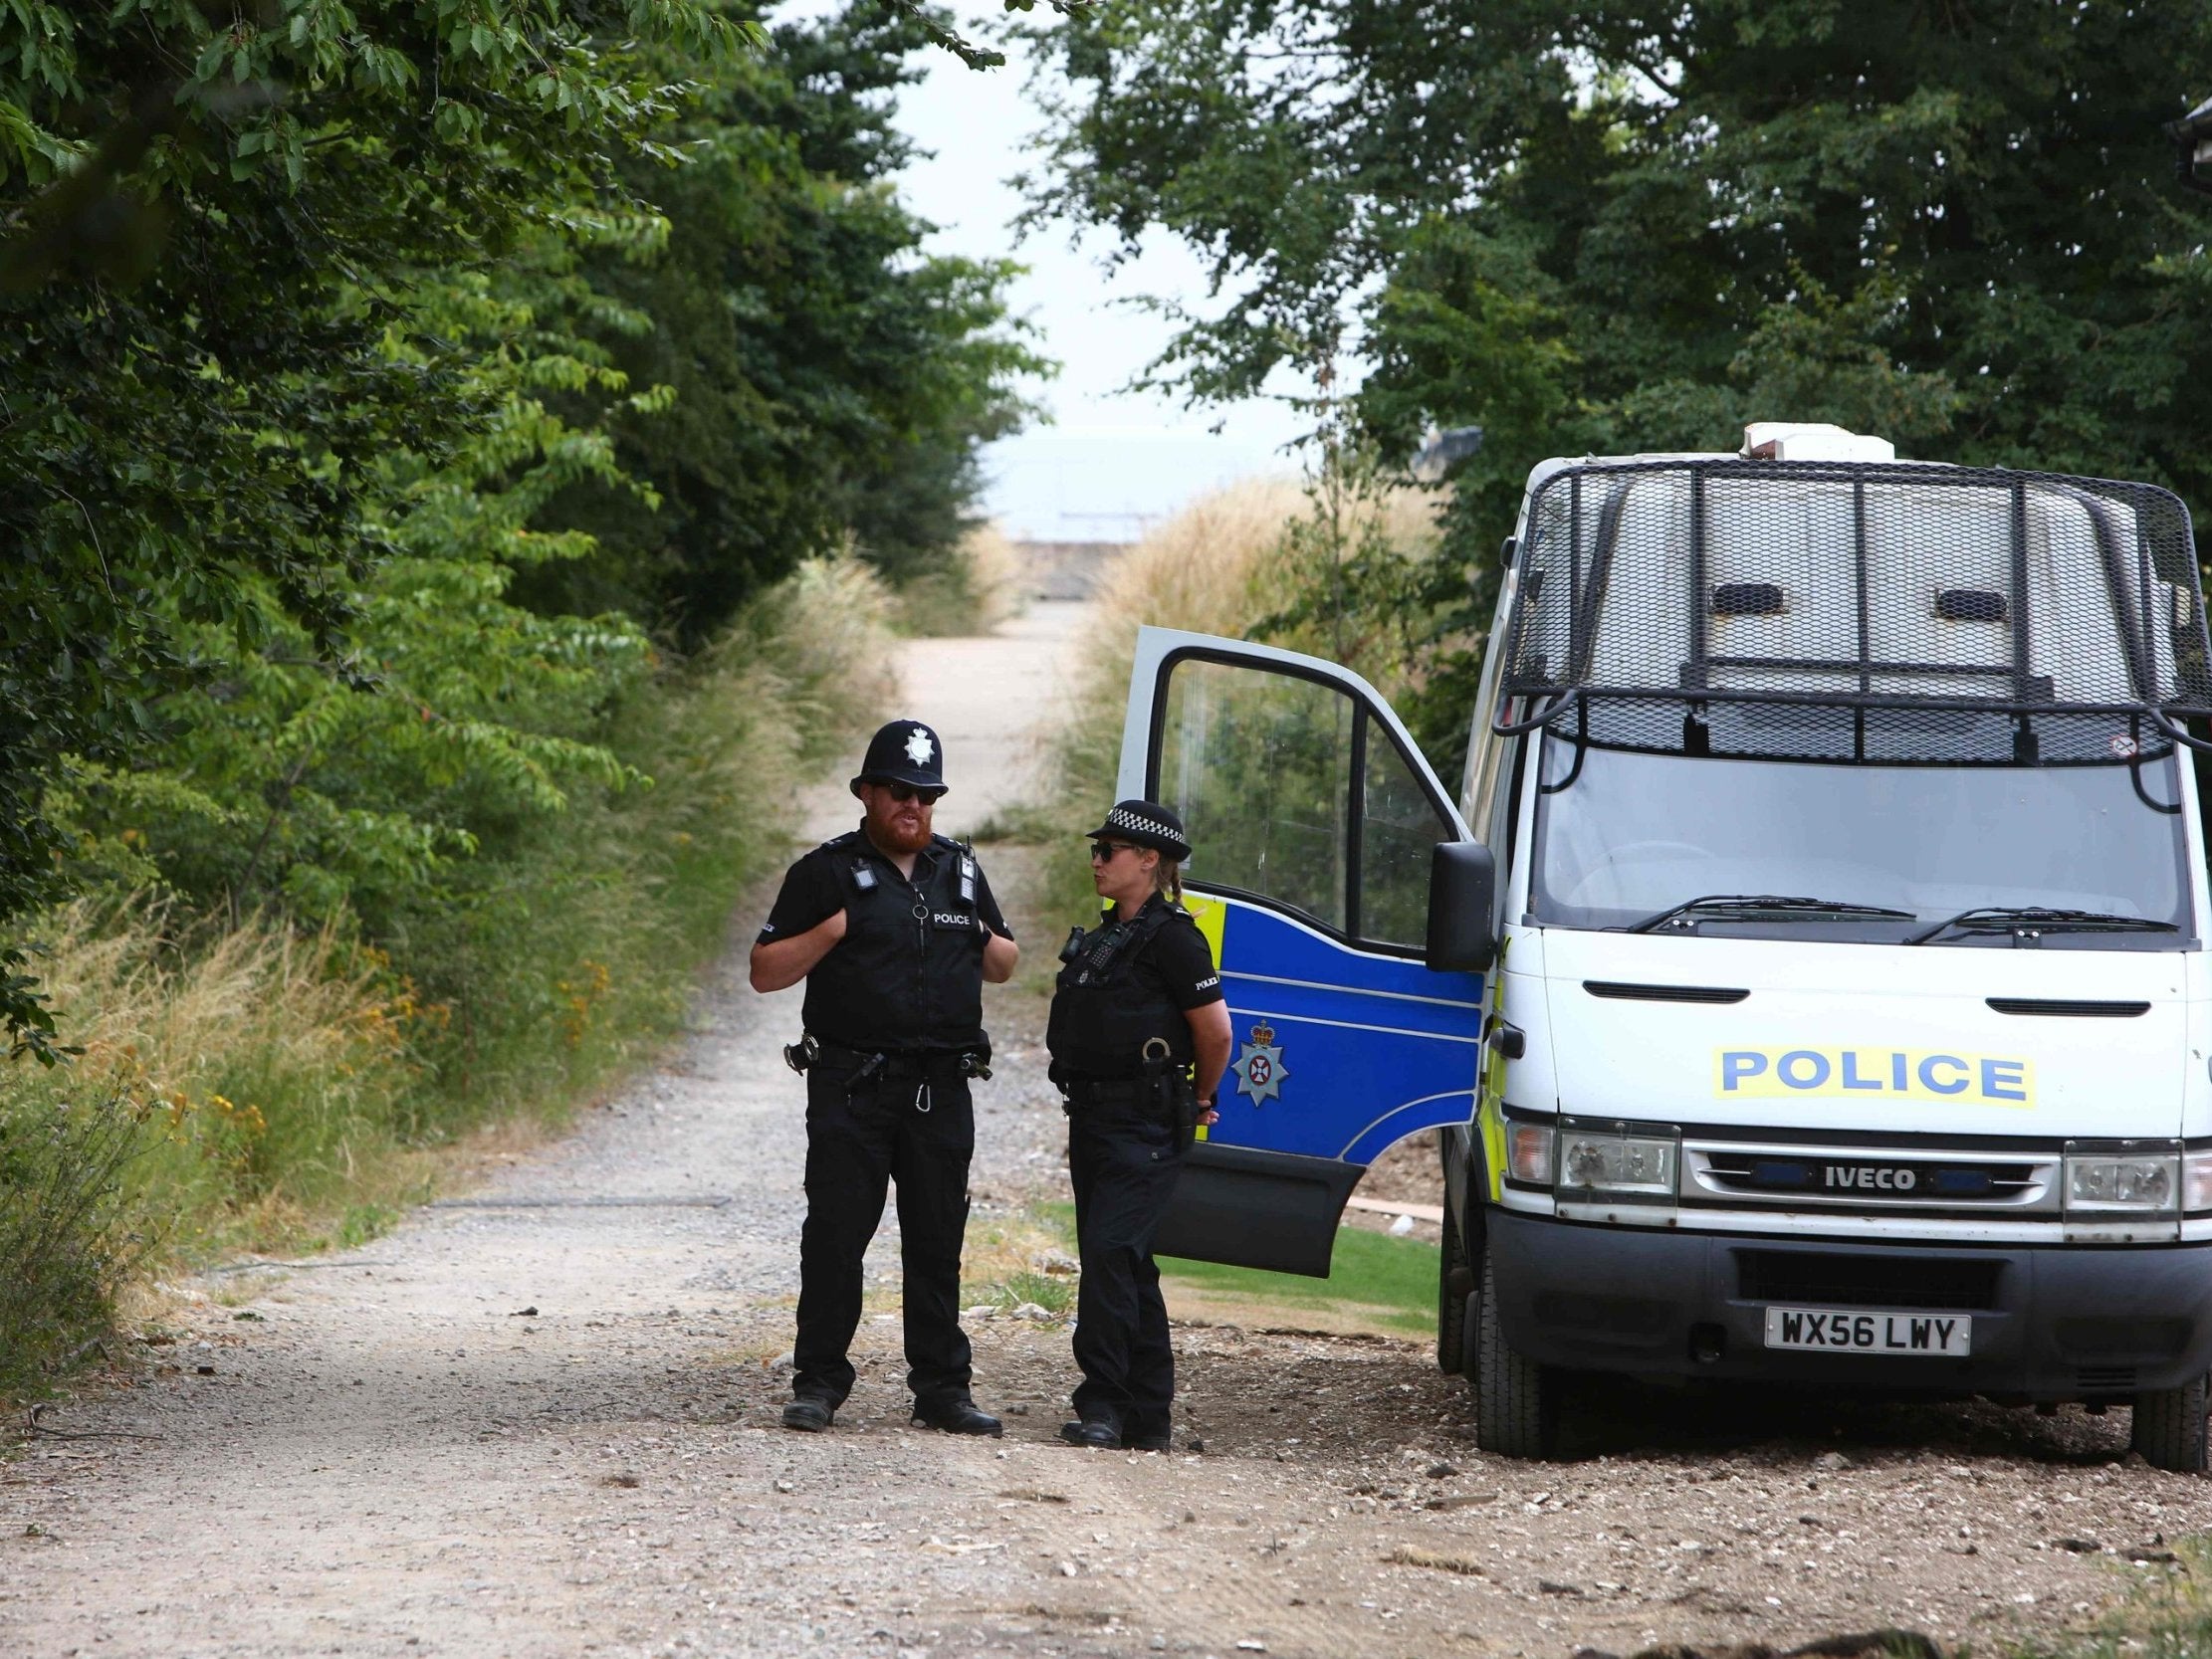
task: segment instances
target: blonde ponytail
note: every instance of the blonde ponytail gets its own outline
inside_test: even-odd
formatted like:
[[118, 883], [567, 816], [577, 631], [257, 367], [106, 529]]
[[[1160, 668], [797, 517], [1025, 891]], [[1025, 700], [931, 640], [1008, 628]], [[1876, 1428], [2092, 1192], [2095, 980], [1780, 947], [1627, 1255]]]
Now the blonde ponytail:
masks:
[[1183, 888], [1180, 875], [1180, 861], [1168, 857], [1163, 853], [1153, 871], [1154, 890], [1172, 906], [1181, 907], [1183, 900]]

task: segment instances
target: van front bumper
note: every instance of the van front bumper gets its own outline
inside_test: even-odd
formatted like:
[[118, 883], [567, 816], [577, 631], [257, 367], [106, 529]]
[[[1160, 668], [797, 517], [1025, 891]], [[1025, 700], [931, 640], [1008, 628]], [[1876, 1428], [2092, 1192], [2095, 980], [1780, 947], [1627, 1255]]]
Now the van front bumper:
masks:
[[[1785, 1380], [1848, 1388], [2017, 1395], [2038, 1400], [2100, 1399], [2180, 1386], [2212, 1369], [2212, 1245], [1988, 1247], [1862, 1244], [1648, 1230], [1525, 1216], [1491, 1206], [1484, 1215], [1503, 1334], [1516, 1350], [1544, 1364], [1644, 1375]], [[1970, 1315], [1971, 1353], [1955, 1356], [1767, 1348], [1766, 1311], [1777, 1306]]]

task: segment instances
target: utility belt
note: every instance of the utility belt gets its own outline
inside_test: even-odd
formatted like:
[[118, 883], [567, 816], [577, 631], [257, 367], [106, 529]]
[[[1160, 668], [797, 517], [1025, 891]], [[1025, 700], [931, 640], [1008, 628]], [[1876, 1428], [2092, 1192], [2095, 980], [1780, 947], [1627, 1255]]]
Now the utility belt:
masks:
[[[1063, 1097], [1063, 1109], [1069, 1117], [1129, 1117], [1166, 1124], [1175, 1134], [1179, 1152], [1193, 1142], [1198, 1116], [1195, 1086], [1182, 1069], [1168, 1061], [1165, 1042], [1157, 1038], [1148, 1044], [1144, 1071], [1135, 1078], [1104, 1080], [1067, 1079], [1057, 1083]], [[1151, 1052], [1156, 1043], [1160, 1053]]]
[[817, 1063], [846, 1071], [845, 1092], [848, 1098], [859, 1087], [875, 1081], [915, 1084], [917, 1111], [931, 1110], [933, 1086], [960, 1080], [992, 1078], [989, 1043], [977, 1049], [873, 1051], [854, 1049], [804, 1033], [799, 1041], [782, 1049], [786, 1065], [801, 1076]]

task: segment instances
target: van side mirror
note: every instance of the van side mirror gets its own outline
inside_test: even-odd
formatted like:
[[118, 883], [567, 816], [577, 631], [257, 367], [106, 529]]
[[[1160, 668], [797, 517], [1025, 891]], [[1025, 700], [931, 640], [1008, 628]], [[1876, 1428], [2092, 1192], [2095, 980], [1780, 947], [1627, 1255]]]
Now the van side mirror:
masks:
[[1486, 971], [1497, 954], [1493, 925], [1496, 879], [1495, 857], [1486, 845], [1471, 841], [1439, 841], [1433, 846], [1425, 964], [1433, 971]]

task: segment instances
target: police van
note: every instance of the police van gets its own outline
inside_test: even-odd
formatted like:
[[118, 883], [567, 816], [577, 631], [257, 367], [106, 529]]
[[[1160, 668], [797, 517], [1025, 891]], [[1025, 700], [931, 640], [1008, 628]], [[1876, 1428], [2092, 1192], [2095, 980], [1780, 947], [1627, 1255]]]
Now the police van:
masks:
[[1546, 461], [1531, 474], [1489, 642], [1461, 787], [1443, 789], [1386, 701], [1341, 665], [1244, 642], [1146, 628], [1138, 641], [1117, 792], [1172, 804], [1191, 831], [1190, 903], [1219, 961], [1237, 1039], [1216, 1126], [1193, 1151], [1158, 1247], [1165, 1253], [1325, 1275], [1344, 1202], [1369, 1163], [1394, 1141], [1440, 1130], [1445, 1197], [1438, 1361], [1468, 1376], [1483, 1448], [1533, 1458], [1555, 1450], [1564, 1375], [1597, 1372], [2132, 1407], [2133, 1445], [2158, 1467], [2203, 1470], [2212, 1340], [2212, 976], [2201, 775], [2212, 667], [2189, 516], [2174, 495], [2135, 483], [1896, 462], [1887, 443], [1828, 428], [1752, 427], [1742, 453]]

